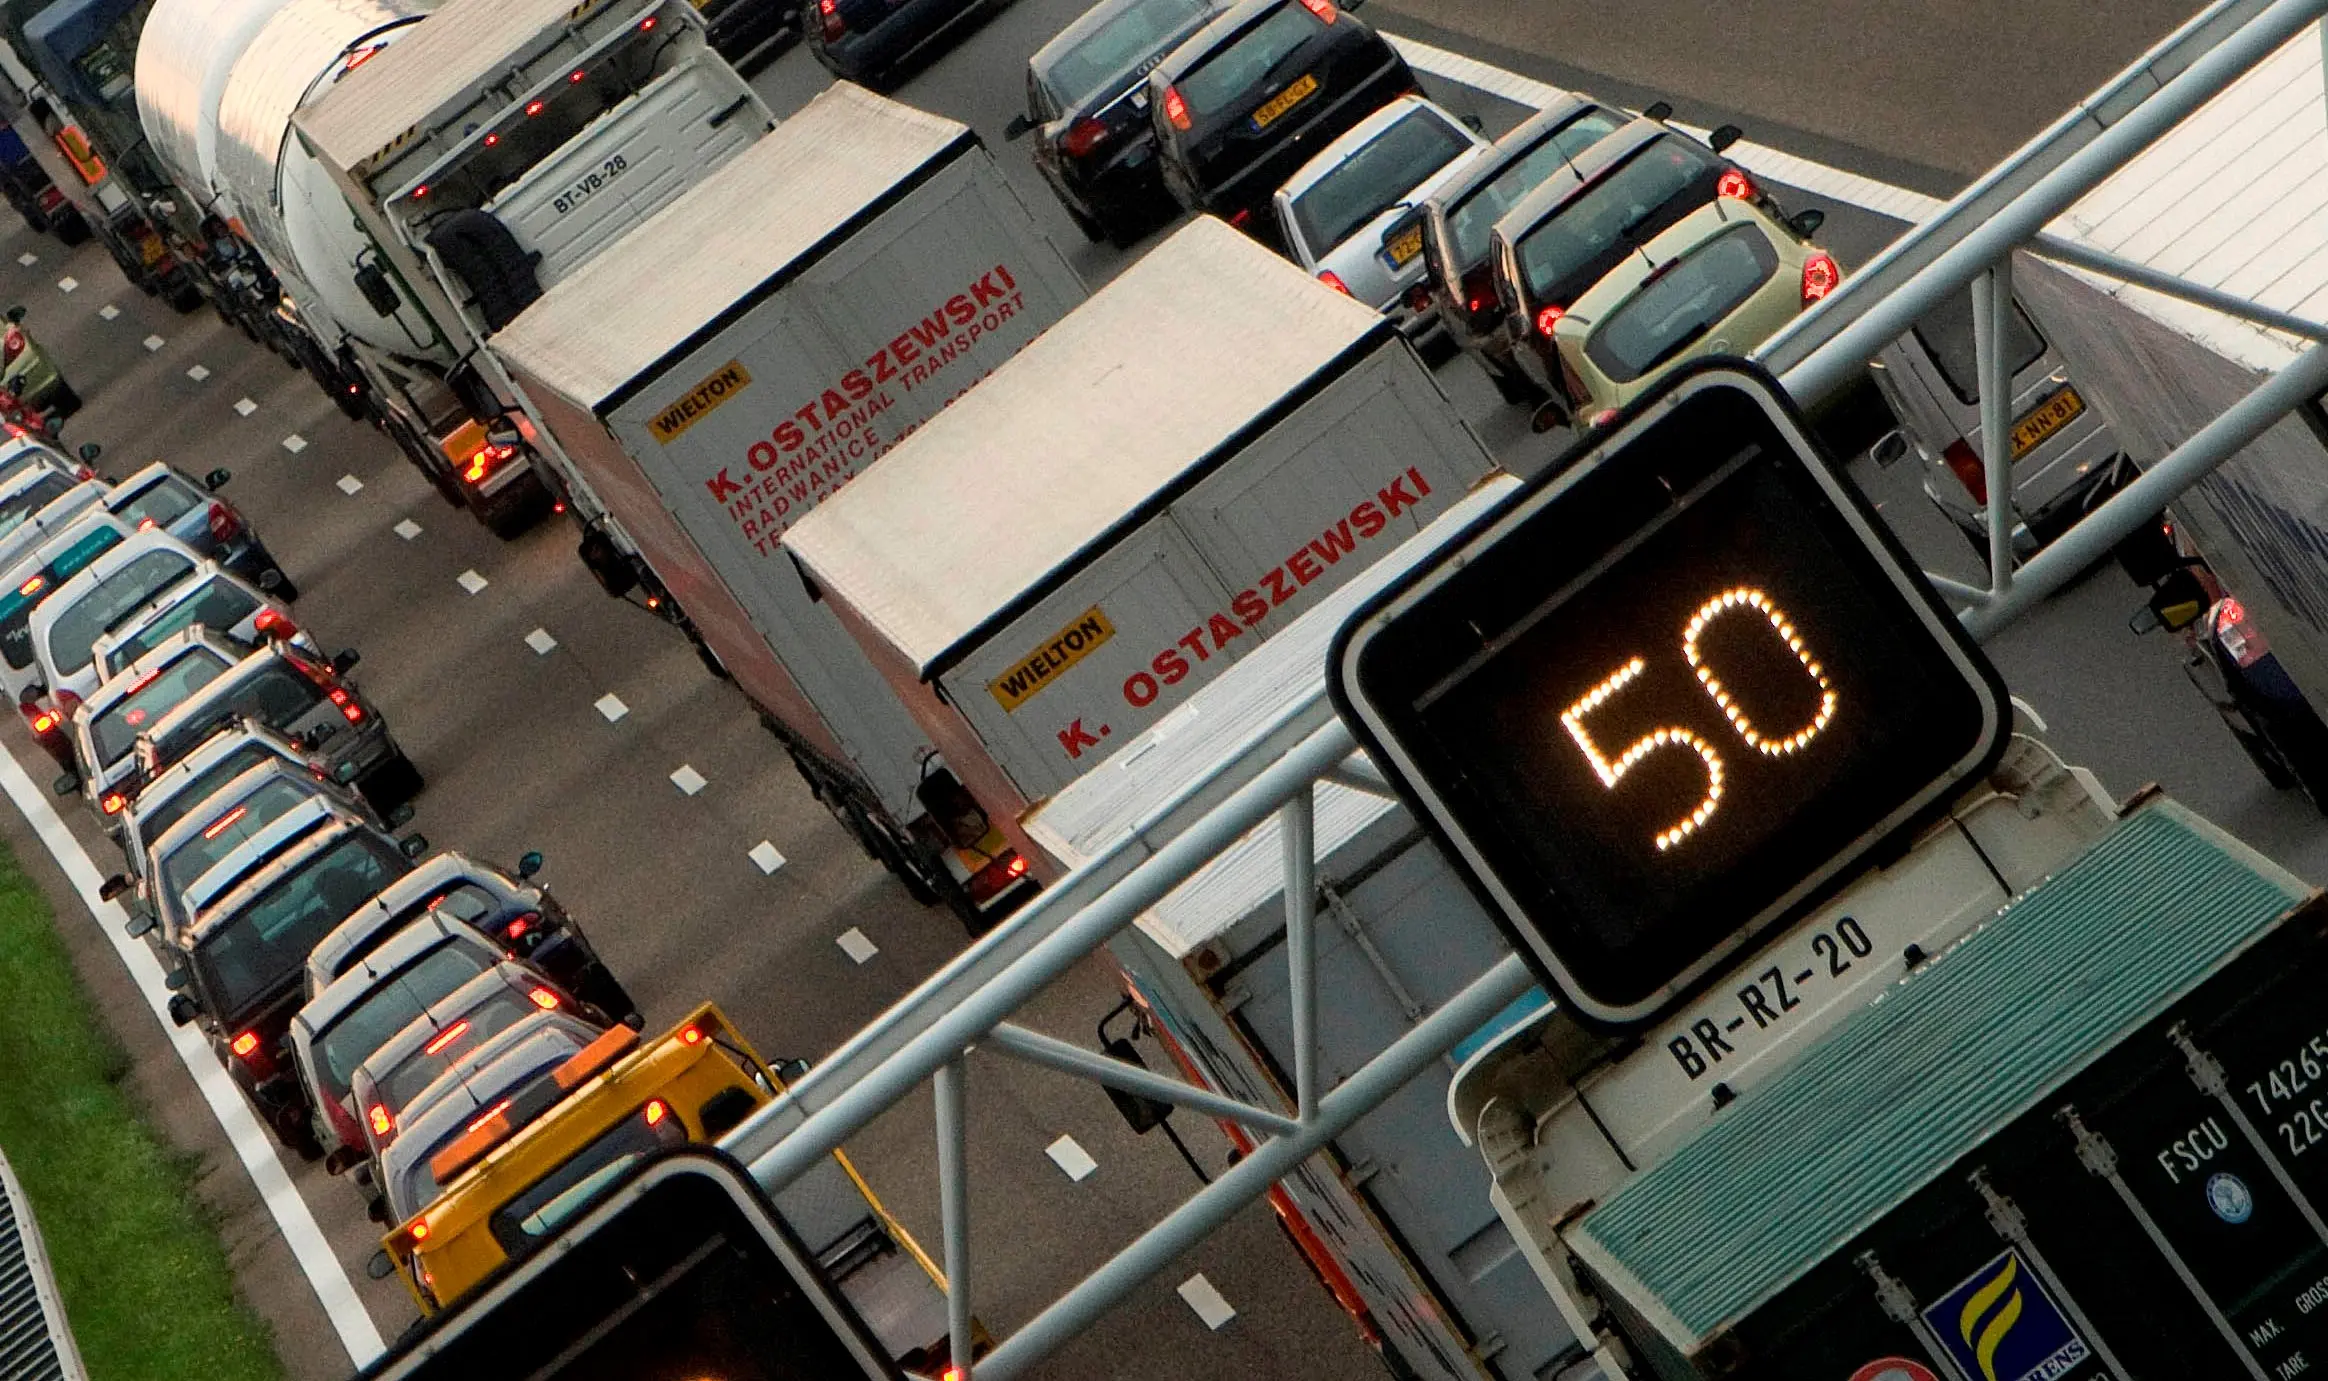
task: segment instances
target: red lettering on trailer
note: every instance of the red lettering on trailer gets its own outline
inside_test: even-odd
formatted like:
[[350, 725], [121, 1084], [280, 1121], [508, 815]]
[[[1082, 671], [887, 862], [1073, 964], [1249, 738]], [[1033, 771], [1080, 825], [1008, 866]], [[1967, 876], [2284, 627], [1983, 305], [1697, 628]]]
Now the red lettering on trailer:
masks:
[[883, 347], [867, 363], [875, 368], [875, 378], [877, 382], [889, 381], [895, 378], [896, 370], [887, 350]]
[[1266, 616], [1269, 606], [1255, 590], [1249, 588], [1239, 592], [1232, 600], [1231, 610], [1249, 627], [1259, 623]]
[[1178, 645], [1186, 647], [1195, 654], [1199, 662], [1209, 660], [1210, 653], [1203, 646], [1203, 629], [1193, 629], [1178, 639]]
[[715, 502], [725, 503], [734, 496], [742, 493], [744, 487], [729, 477], [727, 470], [723, 466], [707, 484]]
[[1086, 747], [1098, 747], [1101, 739], [1109, 733], [1109, 725], [1100, 726], [1097, 736], [1084, 729], [1082, 718], [1076, 718], [1067, 729], [1059, 731], [1057, 736], [1061, 745], [1070, 759], [1079, 758]]
[[1151, 670], [1167, 685], [1176, 684], [1190, 673], [1190, 663], [1173, 648], [1168, 648], [1151, 659]]
[[1289, 583], [1285, 569], [1281, 566], [1263, 573], [1263, 581], [1270, 594], [1270, 603], [1272, 607], [1283, 605], [1291, 600], [1295, 593], [1295, 588]]

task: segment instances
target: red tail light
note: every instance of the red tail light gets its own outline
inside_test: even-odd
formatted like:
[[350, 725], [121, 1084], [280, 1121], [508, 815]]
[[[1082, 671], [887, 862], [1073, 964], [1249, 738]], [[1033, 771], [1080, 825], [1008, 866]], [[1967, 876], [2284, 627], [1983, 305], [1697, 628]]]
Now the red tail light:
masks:
[[536, 987], [529, 992], [528, 996], [537, 1007], [545, 1011], [556, 1011], [560, 1005], [560, 999], [557, 994], [546, 988]]
[[244, 526], [241, 516], [230, 506], [222, 501], [213, 501], [208, 508], [207, 521], [213, 540], [220, 543], [230, 542], [242, 533]]
[[434, 1037], [423, 1046], [423, 1054], [434, 1056], [459, 1039], [470, 1029], [469, 1021], [461, 1020]]
[[101, 801], [102, 808], [105, 814], [112, 815], [120, 813], [126, 807], [127, 799], [123, 793], [116, 791], [109, 791], [102, 796]]
[[520, 915], [509, 922], [504, 931], [504, 939], [517, 940], [528, 934], [541, 919], [539, 913], [529, 912]]
[[1338, 12], [1331, 0], [1301, 0], [1301, 4], [1323, 23], [1330, 24], [1334, 23], [1338, 17]]
[[360, 724], [365, 717], [365, 712], [345, 688], [334, 686], [328, 692], [329, 698], [342, 714], [348, 724]]
[[702, 1043], [703, 1035], [698, 1027], [690, 1025], [681, 1029], [677, 1036], [683, 1045], [691, 1046]]
[[235, 1057], [247, 1059], [256, 1051], [259, 1045], [259, 1037], [255, 1031], [245, 1031], [234, 1038], [230, 1047]]
[[289, 639], [297, 636], [300, 630], [289, 616], [271, 607], [262, 607], [254, 619], [256, 631], [260, 634], [278, 639]]
[[1806, 258], [1801, 275], [1801, 302], [1807, 307], [1825, 298], [1840, 284], [1841, 272], [1835, 261], [1826, 253], [1814, 250]]
[[33, 732], [37, 735], [47, 736], [58, 725], [59, 719], [53, 712], [44, 709], [34, 713], [30, 721]]
[[1959, 438], [1944, 450], [1943, 457], [1947, 466], [1955, 475], [1975, 503], [1984, 504], [1988, 501], [1984, 461], [1970, 446], [1966, 440]]
[[1741, 170], [1732, 168], [1724, 171], [1718, 178], [1716, 187], [1717, 195], [1726, 198], [1751, 201], [1757, 194], [1757, 188], [1751, 179]]
[[1594, 428], [1598, 428], [1606, 426], [1617, 420], [1620, 415], [1619, 411], [1615, 409], [1605, 409], [1593, 415], [1589, 420], [1587, 426]]
[[829, 42], [842, 37], [846, 32], [846, 21], [838, 12], [837, 0], [819, 0], [818, 8], [821, 18], [823, 36]]
[[1089, 154], [1107, 140], [1111, 132], [1109, 126], [1100, 120], [1087, 117], [1076, 122], [1060, 140], [1061, 150], [1072, 157], [1080, 158]]
[[1557, 323], [1565, 316], [1565, 309], [1556, 305], [1547, 305], [1538, 311], [1535, 318], [1535, 325], [1539, 334], [1547, 340], [1553, 339]]
[[472, 454], [463, 472], [463, 479], [472, 484], [480, 482], [516, 455], [515, 447], [504, 444], [493, 443], [482, 446]]
[[1346, 284], [1337, 274], [1330, 270], [1320, 270], [1317, 275], [1318, 279], [1328, 287], [1346, 296], [1354, 296]]
[[2241, 668], [2251, 667], [2269, 653], [2269, 644], [2261, 631], [2248, 622], [2243, 604], [2234, 597], [2226, 596], [2216, 607], [2213, 632], [2217, 641]]
[[1192, 120], [1185, 99], [1176, 87], [1167, 87], [1164, 94], [1163, 109], [1167, 120], [1177, 129], [1184, 131], [1192, 130]]
[[375, 1135], [386, 1136], [393, 1130], [394, 1122], [383, 1105], [373, 1105], [368, 1112], [368, 1118], [371, 1129]]
[[0, 364], [11, 363], [24, 351], [28, 339], [21, 330], [11, 327], [0, 340]]
[[648, 1101], [644, 1108], [644, 1120], [649, 1127], [658, 1126], [669, 1114], [669, 1106], [661, 1098]]

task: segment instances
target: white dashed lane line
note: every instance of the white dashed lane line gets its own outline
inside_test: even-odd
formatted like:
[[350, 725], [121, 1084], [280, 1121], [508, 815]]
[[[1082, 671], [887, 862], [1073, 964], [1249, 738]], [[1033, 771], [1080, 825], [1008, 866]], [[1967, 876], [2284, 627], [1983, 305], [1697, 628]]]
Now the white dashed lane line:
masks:
[[1071, 1181], [1080, 1182], [1097, 1170], [1099, 1164], [1072, 1136], [1064, 1134], [1044, 1149], [1045, 1153]]
[[197, 364], [186, 369], [186, 377], [195, 382], [200, 383], [210, 377], [210, 372], [205, 365]]
[[408, 518], [398, 522], [392, 530], [401, 538], [408, 542], [417, 538], [423, 531], [422, 527], [416, 522]]
[[352, 474], [345, 474], [336, 481], [336, 486], [344, 494], [352, 497], [361, 491], [364, 487], [362, 481]]
[[747, 857], [765, 874], [772, 875], [787, 862], [785, 858], [770, 841], [764, 840], [748, 851]]
[[80, 285], [75, 277], [68, 276], [59, 280], [57, 286], [60, 292], [68, 294], [77, 290]]
[[144, 347], [149, 353], [158, 352], [166, 345], [166, 339], [158, 335], [150, 335], [143, 340]]
[[237, 414], [244, 417], [249, 417], [258, 410], [258, 406], [253, 400], [246, 396], [237, 400], [232, 406]]
[[455, 579], [461, 588], [470, 595], [475, 595], [487, 587], [489, 583], [488, 579], [472, 568], [464, 571]]
[[18, 258], [19, 265], [30, 268], [40, 261], [36, 254], [29, 252], [24, 252]]
[[97, 314], [101, 319], [109, 322], [118, 318], [120, 314], [118, 306], [111, 303], [107, 303], [99, 309]]
[[610, 724], [618, 721], [629, 713], [629, 707], [617, 696], [609, 691], [594, 703], [594, 707]]
[[861, 966], [879, 953], [878, 947], [857, 927], [852, 927], [837, 936], [836, 943], [853, 962]]
[[689, 764], [683, 764], [669, 775], [670, 782], [683, 794], [692, 797], [701, 792], [707, 784], [707, 779]]
[[536, 654], [545, 656], [559, 645], [555, 637], [542, 628], [537, 628], [526, 635], [524, 641]]
[[284, 450], [295, 455], [304, 451], [309, 444], [306, 439], [296, 432], [285, 437], [281, 444]]
[[1217, 1331], [1236, 1317], [1236, 1311], [1202, 1272], [1192, 1276], [1177, 1287], [1177, 1292], [1208, 1328]]

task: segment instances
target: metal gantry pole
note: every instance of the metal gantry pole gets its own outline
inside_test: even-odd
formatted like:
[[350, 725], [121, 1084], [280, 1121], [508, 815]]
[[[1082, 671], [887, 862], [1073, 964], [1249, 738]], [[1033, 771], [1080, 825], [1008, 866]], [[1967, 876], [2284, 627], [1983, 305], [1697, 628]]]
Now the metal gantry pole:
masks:
[[1009, 1022], [996, 1026], [981, 1045], [983, 1051], [1005, 1055], [1132, 1094], [1237, 1122], [1257, 1131], [1282, 1134], [1300, 1130], [1296, 1120], [1199, 1087], [1110, 1058]]
[[1314, 787], [1289, 799], [1279, 813], [1283, 860], [1290, 1006], [1293, 1029], [1297, 1120], [1306, 1125], [1315, 1120], [1318, 1104], [1318, 1062], [1315, 913], [1316, 909]]
[[952, 1374], [962, 1381], [971, 1381], [973, 1339], [968, 1194], [966, 1071], [964, 1058], [959, 1054], [936, 1071], [933, 1078], [941, 1204], [942, 1233]]
[[1979, 410], [1982, 433], [1991, 599], [2004, 596], [2012, 584], [2014, 516], [2011, 421], [2013, 406], [2011, 371], [2005, 339], [2012, 308], [2010, 258], [2009, 251], [1971, 284]]

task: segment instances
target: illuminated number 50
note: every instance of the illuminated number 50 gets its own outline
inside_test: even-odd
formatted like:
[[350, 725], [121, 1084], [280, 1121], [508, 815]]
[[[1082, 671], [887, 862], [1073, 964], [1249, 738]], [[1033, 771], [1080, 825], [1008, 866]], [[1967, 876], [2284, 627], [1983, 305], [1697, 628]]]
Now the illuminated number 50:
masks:
[[[1681, 651], [1706, 694], [1722, 712], [1731, 728], [1746, 745], [1767, 756], [1784, 757], [1804, 748], [1831, 722], [1838, 700], [1826, 673], [1804, 644], [1789, 618], [1759, 589], [1733, 588], [1702, 602], [1683, 628]], [[1701, 653], [1699, 642], [1708, 625], [1725, 614], [1742, 608], [1759, 613], [1821, 691], [1820, 705], [1807, 724], [1785, 735], [1770, 735], [1754, 725]], [[1701, 735], [1685, 727], [1661, 726], [1638, 738], [1611, 762], [1585, 728], [1582, 720], [1646, 671], [1646, 660], [1635, 656], [1592, 688], [1561, 715], [1561, 721], [1604, 786], [1613, 790], [1629, 769], [1660, 748], [1677, 747], [1695, 752], [1707, 772], [1705, 795], [1689, 813], [1653, 837], [1658, 850], [1668, 850], [1707, 824], [1719, 807], [1725, 775], [1722, 757]]]

